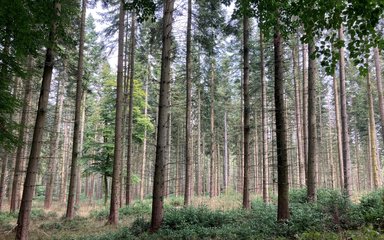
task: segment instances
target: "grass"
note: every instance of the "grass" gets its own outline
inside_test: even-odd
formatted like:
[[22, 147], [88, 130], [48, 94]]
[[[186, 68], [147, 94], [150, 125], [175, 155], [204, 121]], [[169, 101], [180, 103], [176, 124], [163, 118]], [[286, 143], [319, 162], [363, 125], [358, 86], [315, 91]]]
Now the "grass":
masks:
[[[341, 194], [336, 191], [320, 189], [318, 193], [318, 203], [306, 203], [305, 198], [305, 190], [291, 190], [290, 195], [290, 207], [291, 217], [290, 221], [282, 223], [276, 223], [276, 206], [272, 204], [265, 205], [258, 197], [252, 198], [252, 208], [249, 212], [241, 209], [241, 196], [233, 191], [215, 198], [203, 197], [194, 197], [191, 207], [182, 208], [183, 198], [171, 196], [165, 200], [165, 212], [164, 219], [161, 229], [155, 234], [148, 233], [150, 215], [151, 211], [151, 199], [146, 199], [142, 202], [137, 201], [130, 205], [119, 210], [120, 222], [118, 226], [107, 225], [108, 210], [100, 205], [89, 205], [84, 201], [78, 209], [76, 218], [70, 222], [63, 218], [65, 207], [59, 204], [55, 204], [51, 211], [43, 211], [41, 201], [36, 201], [31, 212], [30, 239], [49, 239], [106, 240], [129, 239], [267, 239], [359, 239], [384, 239], [381, 234], [384, 227], [384, 190], [377, 191], [361, 197], [359, 201], [354, 203], [346, 200]], [[17, 214], [0, 213], [0, 239], [15, 239], [12, 229], [16, 226]]]

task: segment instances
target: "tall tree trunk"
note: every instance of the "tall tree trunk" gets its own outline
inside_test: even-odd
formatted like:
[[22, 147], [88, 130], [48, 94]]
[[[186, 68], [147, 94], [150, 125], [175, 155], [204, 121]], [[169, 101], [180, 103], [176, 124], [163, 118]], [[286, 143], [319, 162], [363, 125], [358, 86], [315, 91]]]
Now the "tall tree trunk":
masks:
[[287, 145], [287, 129], [285, 115], [284, 83], [283, 72], [283, 65], [282, 61], [283, 55], [282, 39], [280, 31], [278, 26], [276, 26], [274, 36], [274, 57], [275, 79], [275, 113], [276, 135], [277, 151], [278, 195], [278, 205], [277, 218], [280, 222], [286, 220], [290, 218], [288, 203], [288, 193], [289, 189], [288, 178], [288, 168]]
[[69, 138], [70, 138], [69, 134], [68, 123], [64, 123], [64, 137], [62, 162], [61, 171], [61, 176], [60, 191], [59, 198], [61, 203], [65, 203], [66, 199], [67, 183], [67, 163], [69, 147]]
[[123, 101], [123, 73], [124, 41], [124, 36], [125, 26], [124, 22], [125, 16], [124, 1], [120, 0], [119, 12], [118, 39], [118, 57], [117, 76], [116, 99], [116, 106], [115, 129], [115, 142], [113, 166], [111, 194], [110, 207], [110, 211], [108, 219], [108, 223], [110, 224], [117, 225], [119, 217], [118, 213], [119, 203], [119, 194], [121, 174], [122, 148], [122, 137]]
[[[58, 159], [57, 149], [58, 149], [60, 141], [59, 135], [60, 133], [62, 118], [62, 114], [64, 98], [64, 88], [66, 77], [63, 80], [58, 79], [58, 84], [56, 100], [55, 114], [54, 123], [54, 128], [53, 132], [50, 137], [50, 155], [49, 153], [50, 159], [48, 165], [47, 173], [48, 173], [45, 191], [44, 209], [50, 209], [52, 202], [54, 182], [56, 175], [56, 167], [57, 163], [56, 159]], [[66, 67], [64, 62], [64, 73], [66, 76]]]
[[[349, 138], [350, 140], [349, 131], [349, 123], [347, 110], [347, 106], [345, 76], [345, 60], [344, 47], [339, 48], [340, 61], [339, 73], [340, 75], [340, 90], [341, 112], [341, 121], [342, 129], [341, 127], [342, 137], [342, 142], [343, 162], [343, 166], [344, 184], [343, 188], [346, 195], [348, 197], [352, 196], [351, 167], [350, 151]], [[342, 26], [339, 30], [339, 40], [342, 41], [344, 40], [344, 35]]]
[[203, 186], [204, 166], [201, 154], [202, 150], [201, 145], [202, 144], [201, 137], [201, 98], [200, 89], [198, 89], [198, 130], [197, 156], [197, 160], [198, 164], [197, 169], [197, 194], [199, 196], [201, 196], [203, 191]]
[[216, 153], [216, 148], [215, 127], [215, 109], [214, 111], [215, 103], [215, 65], [214, 67], [215, 62], [212, 58], [211, 61], [211, 68], [210, 89], [210, 139], [211, 137], [210, 153], [211, 157], [210, 162], [210, 184], [209, 188], [210, 192], [210, 198], [216, 196], [214, 180], [215, 173]]
[[[25, 81], [24, 95], [22, 111], [21, 120], [20, 122], [21, 126], [19, 132], [18, 140], [21, 144], [17, 147], [14, 174], [12, 185], [12, 189], [10, 205], [10, 212], [15, 212], [18, 207], [19, 207], [20, 203], [20, 187], [22, 179], [21, 180], [22, 175], [23, 167], [22, 169], [23, 163], [24, 153], [28, 139], [27, 128], [28, 130], [29, 114], [32, 96], [32, 92], [31, 85], [32, 77], [31, 77]], [[33, 61], [32, 56], [28, 56], [28, 72], [31, 73], [32, 71], [32, 67]]]
[[80, 135], [81, 125], [81, 108], [82, 104], [83, 84], [83, 79], [84, 63], [83, 58], [84, 52], [85, 30], [86, 8], [87, 4], [87, 0], [82, 0], [82, 10], [80, 22], [79, 54], [77, 70], [77, 78], [75, 110], [75, 115], [73, 136], [72, 151], [72, 157], [71, 168], [70, 181], [68, 193], [68, 198], [66, 214], [66, 219], [72, 220], [75, 215], [75, 211], [74, 207], [75, 201], [76, 187], [78, 166], [77, 161], [80, 149], [79, 148]]
[[192, 110], [192, 99], [191, 101], [192, 93], [192, 79], [191, 72], [192, 74], [191, 55], [191, 29], [192, 23], [191, 25], [192, 19], [192, 1], [188, 0], [188, 11], [187, 20], [186, 53], [186, 122], [185, 129], [186, 133], [185, 156], [185, 161], [186, 165], [185, 170], [185, 178], [184, 201], [184, 206], [190, 205], [190, 194], [191, 188], [190, 184], [191, 178], [192, 154], [193, 149], [191, 147], [192, 141], [191, 143], [192, 124], [191, 120]]
[[339, 174], [340, 188], [343, 188], [344, 181], [343, 166], [343, 152], [342, 134], [341, 129], [342, 131], [340, 116], [341, 118], [340, 109], [339, 92], [338, 85], [336, 77], [336, 71], [333, 77], [333, 89], [335, 109], [336, 131], [337, 129], [337, 142], [338, 156]]
[[7, 174], [7, 169], [8, 157], [8, 153], [4, 152], [1, 152], [2, 160], [1, 174], [0, 179], [0, 211], [2, 210], [4, 195], [5, 197], [5, 192], [6, 186], [5, 182]]
[[366, 77], [367, 85], [367, 92], [369, 104], [369, 138], [371, 149], [371, 153], [370, 158], [372, 166], [372, 170], [373, 184], [374, 189], [377, 189], [381, 187], [381, 180], [379, 174], [380, 169], [379, 168], [377, 152], [377, 147], [376, 130], [374, 114], [374, 107], [372, 93], [371, 86], [371, 82], [369, 74], [369, 70]]
[[159, 98], [158, 125], [157, 138], [156, 155], [154, 179], [153, 191], [152, 212], [150, 231], [155, 232], [159, 229], [163, 220], [163, 208], [164, 186], [164, 166], [167, 150], [167, 134], [168, 126], [167, 122], [169, 109], [170, 83], [170, 72], [171, 60], [170, 56], [171, 52], [172, 34], [171, 35], [172, 27], [172, 16], [174, 8], [174, 0], [165, 0], [164, 3], [163, 22], [162, 49], [162, 61]]
[[[143, 142], [142, 157], [141, 174], [140, 172], [141, 177], [140, 186], [140, 200], [143, 201], [144, 197], [144, 186], [145, 172], [147, 153], [147, 127], [145, 127], [144, 132]], [[150, 76], [151, 72], [150, 71], [150, 66], [148, 61], [148, 78], [145, 79], [144, 88], [145, 86], [145, 96], [144, 117], [147, 118], [148, 114], [148, 85], [150, 80]]]
[[260, 30], [260, 77], [261, 81], [262, 101], [262, 150], [263, 154], [262, 159], [262, 188], [263, 200], [266, 204], [269, 200], [268, 185], [269, 185], [268, 162], [268, 138], [267, 107], [267, 94], [265, 73], [264, 64], [264, 52], [263, 35]]
[[381, 124], [381, 129], [382, 141], [384, 141], [384, 104], [382, 80], [381, 71], [380, 55], [378, 47], [375, 47], [374, 50], [374, 58], [376, 74], [376, 79], [378, 95], [378, 99]]
[[304, 161], [303, 142], [302, 113], [301, 106], [302, 106], [300, 90], [299, 67], [298, 61], [299, 57], [298, 47], [298, 43], [297, 41], [294, 43], [292, 56], [293, 60], [293, 70], [295, 98], [295, 112], [296, 128], [297, 150], [297, 154], [299, 185], [301, 189], [305, 184], [305, 172]]
[[224, 118], [224, 141], [223, 166], [223, 179], [224, 191], [226, 192], [228, 189], [228, 171], [229, 167], [228, 160], [228, 139], [227, 120], [227, 112], [225, 109]]
[[44, 129], [50, 88], [54, 63], [54, 50], [56, 35], [57, 21], [60, 16], [61, 9], [61, 5], [59, 1], [54, 2], [53, 10], [55, 13], [55, 17], [53, 18], [49, 35], [49, 44], [47, 47], [40, 94], [37, 113], [33, 135], [31, 148], [23, 192], [16, 229], [16, 239], [21, 240], [28, 240], [28, 232], [30, 216], [37, 172], [42, 144], [42, 140]]
[[302, 96], [303, 102], [303, 113], [302, 117], [303, 121], [302, 120], [303, 128], [302, 126], [303, 132], [303, 144], [304, 162], [305, 178], [305, 182], [307, 182], [307, 170], [308, 148], [308, 114], [307, 112], [308, 108], [307, 103], [308, 105], [308, 46], [307, 44], [303, 44], [303, 50], [302, 54], [303, 58], [303, 73], [302, 92], [303, 98]]
[[249, 183], [249, 163], [250, 153], [249, 155], [250, 149], [250, 110], [249, 87], [249, 48], [248, 44], [249, 40], [249, 19], [246, 15], [243, 18], [243, 69], [244, 67], [243, 76], [243, 94], [244, 98], [243, 115], [244, 120], [243, 131], [244, 164], [244, 171], [243, 190], [243, 208], [250, 209]]
[[[85, 119], [86, 116], [85, 113], [86, 104], [87, 92], [83, 90], [82, 96], [83, 95], [82, 99], [81, 110], [80, 127], [79, 146], [79, 153], [78, 157], [81, 158], [82, 156], [82, 152], [84, 143], [84, 139]], [[77, 166], [76, 181], [76, 192], [75, 205], [79, 206], [80, 205], [81, 191], [81, 185], [82, 187], [81, 180], [81, 165]]]
[[128, 112], [128, 123], [127, 152], [127, 169], [126, 192], [126, 205], [130, 204], [132, 198], [131, 193], [132, 188], [131, 184], [132, 158], [132, 144], [133, 122], [133, 107], [134, 95], [133, 97], [134, 89], [134, 72], [135, 50], [136, 41], [135, 38], [135, 14], [133, 11], [131, 17], [130, 50], [130, 56], [129, 89], [129, 96], [128, 103], [129, 107]]
[[317, 156], [317, 140], [316, 117], [316, 87], [317, 75], [316, 61], [313, 56], [315, 49], [314, 42], [308, 44], [309, 55], [308, 70], [308, 118], [308, 143], [307, 176], [307, 198], [310, 203], [316, 201], [316, 190], [317, 178], [316, 174]]

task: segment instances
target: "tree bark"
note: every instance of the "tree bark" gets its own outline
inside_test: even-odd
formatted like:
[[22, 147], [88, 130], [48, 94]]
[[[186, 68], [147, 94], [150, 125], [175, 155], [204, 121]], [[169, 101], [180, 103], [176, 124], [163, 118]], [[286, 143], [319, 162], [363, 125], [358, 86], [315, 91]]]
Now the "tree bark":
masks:
[[216, 148], [215, 127], [215, 76], [215, 65], [214, 67], [215, 62], [212, 58], [211, 60], [211, 68], [210, 89], [210, 136], [211, 140], [210, 147], [210, 157], [211, 155], [210, 164], [210, 184], [209, 188], [210, 192], [210, 198], [216, 196], [215, 187], [215, 183], [214, 185], [215, 180], [214, 178], [215, 174], [216, 152]]
[[249, 161], [250, 153], [249, 155], [250, 149], [250, 110], [249, 87], [249, 48], [248, 44], [249, 40], [249, 19], [246, 15], [243, 18], [243, 69], [244, 67], [243, 76], [243, 95], [244, 99], [243, 112], [244, 123], [243, 127], [243, 135], [244, 163], [244, 167], [243, 174], [244, 172], [243, 185], [243, 208], [250, 209], [249, 183]]
[[124, 1], [120, 0], [119, 13], [118, 38], [118, 57], [117, 76], [116, 99], [116, 106], [115, 129], [115, 138], [114, 142], [115, 146], [114, 151], [113, 170], [112, 177], [111, 198], [110, 203], [110, 211], [108, 221], [108, 223], [114, 225], [118, 224], [119, 216], [118, 210], [119, 206], [119, 194], [121, 174], [122, 147], [122, 139], [123, 103], [123, 74], [124, 40], [124, 36], [125, 26], [124, 22], [125, 16]]
[[[23, 167], [22, 169], [23, 163], [24, 153], [28, 139], [28, 130], [29, 114], [32, 96], [32, 92], [31, 85], [32, 77], [31, 77], [25, 81], [24, 95], [22, 111], [20, 124], [21, 124], [19, 131], [18, 141], [20, 143], [16, 151], [16, 155], [14, 173], [12, 185], [12, 189], [10, 205], [10, 212], [15, 212], [20, 205], [20, 187], [22, 179], [21, 180], [22, 175]], [[32, 56], [28, 56], [28, 71], [31, 75], [33, 61]]]
[[42, 140], [44, 129], [50, 88], [54, 63], [54, 51], [57, 23], [57, 18], [60, 18], [61, 5], [59, 1], [55, 1], [53, 9], [56, 15], [52, 21], [49, 37], [49, 44], [46, 50], [45, 62], [44, 67], [37, 114], [35, 124], [31, 148], [23, 192], [16, 229], [16, 239], [21, 240], [28, 240], [28, 232], [32, 203], [39, 161], [42, 144]]
[[264, 52], [263, 35], [260, 30], [260, 77], [261, 81], [262, 101], [262, 145], [262, 150], [263, 154], [262, 161], [262, 190], [263, 200], [266, 204], [269, 200], [269, 196], [268, 187], [269, 183], [268, 164], [268, 132], [267, 125], [268, 127], [267, 118], [267, 94], [265, 74], [264, 63]]
[[186, 140], [185, 147], [185, 161], [186, 165], [185, 170], [185, 178], [184, 201], [184, 206], [190, 205], [190, 197], [191, 185], [190, 187], [192, 164], [192, 153], [193, 149], [191, 147], [192, 143], [191, 139], [192, 129], [191, 114], [192, 116], [192, 75], [191, 77], [192, 70], [191, 57], [192, 59], [191, 52], [191, 45], [192, 7], [192, 1], [188, 0], [187, 26], [186, 47], [186, 120], [185, 131], [186, 137], [185, 142]]
[[[144, 197], [144, 186], [145, 172], [147, 153], [147, 127], [145, 127], [144, 132], [143, 144], [142, 153], [142, 159], [141, 172], [140, 191], [140, 200], [143, 201]], [[144, 117], [147, 118], [148, 116], [148, 86], [150, 79], [150, 73], [151, 75], [149, 62], [148, 60], [148, 78], [145, 79], [144, 87], [145, 89], [145, 96]]]
[[314, 42], [308, 44], [309, 55], [308, 70], [308, 107], [308, 148], [307, 171], [307, 198], [310, 203], [316, 201], [316, 190], [317, 178], [316, 174], [317, 154], [317, 140], [316, 117], [316, 87], [317, 75], [316, 61], [313, 56], [315, 49]]
[[302, 96], [303, 102], [303, 113], [302, 117], [303, 121], [302, 120], [303, 128], [302, 126], [303, 132], [303, 146], [304, 160], [305, 180], [306, 184], [307, 182], [307, 170], [308, 148], [308, 114], [307, 112], [308, 108], [307, 103], [308, 105], [308, 46], [307, 44], [303, 44], [303, 53], [302, 51], [303, 59], [303, 83], [302, 81], [303, 88], [303, 92], [302, 90], [303, 98]]
[[8, 158], [8, 153], [4, 152], [4, 154], [2, 151], [2, 166], [1, 170], [0, 185], [0, 211], [2, 210], [4, 195], [5, 197], [5, 192], [6, 186], [5, 181], [7, 176], [7, 172]]
[[284, 221], [290, 218], [288, 202], [288, 193], [289, 189], [288, 178], [288, 169], [287, 146], [287, 129], [285, 115], [284, 83], [283, 72], [283, 64], [282, 60], [283, 56], [282, 39], [280, 31], [278, 26], [276, 25], [274, 35], [274, 57], [275, 79], [275, 107], [276, 135], [277, 151], [278, 195], [278, 206], [277, 217], [278, 221]]
[[203, 185], [204, 167], [204, 163], [202, 163], [201, 150], [202, 141], [201, 140], [201, 99], [200, 88], [198, 91], [198, 130], [197, 157], [197, 163], [198, 161], [197, 171], [195, 171], [199, 174], [197, 177], [197, 195], [200, 196], [202, 195], [203, 191]]
[[342, 130], [340, 116], [341, 118], [340, 109], [339, 92], [338, 85], [336, 77], [336, 72], [333, 77], [333, 92], [334, 96], [335, 114], [336, 125], [337, 135], [337, 141], [338, 157], [339, 173], [339, 177], [340, 187], [342, 190], [344, 182], [343, 165], [343, 150], [342, 135], [341, 128]]
[[87, 0], [82, 0], [82, 10], [80, 22], [79, 54], [78, 63], [77, 70], [78, 68], [76, 83], [77, 81], [76, 91], [75, 114], [72, 149], [72, 155], [71, 168], [70, 181], [68, 193], [68, 198], [66, 214], [66, 219], [71, 220], [75, 217], [75, 211], [74, 207], [75, 203], [76, 185], [77, 179], [77, 170], [78, 166], [77, 162], [80, 149], [79, 150], [81, 116], [82, 97], [83, 91], [83, 81], [84, 63], [83, 59], [84, 51], [85, 31], [85, 27], [86, 11]]
[[132, 161], [132, 148], [133, 120], [133, 107], [134, 95], [133, 97], [134, 91], [134, 74], [135, 52], [136, 41], [135, 36], [135, 13], [132, 11], [131, 20], [130, 46], [130, 68], [129, 77], [129, 96], [128, 103], [129, 107], [128, 112], [128, 123], [127, 152], [127, 169], [126, 192], [126, 205], [130, 205], [132, 197], [131, 194], [132, 187], [131, 183]]
[[163, 209], [164, 187], [164, 166], [167, 150], [167, 134], [168, 126], [167, 122], [170, 105], [169, 106], [170, 86], [171, 47], [172, 39], [172, 16], [174, 8], [174, 0], [165, 0], [164, 3], [163, 22], [162, 47], [161, 75], [160, 84], [159, 100], [158, 123], [157, 139], [156, 154], [154, 180], [153, 190], [152, 213], [150, 231], [155, 232], [159, 229], [163, 220]]
[[[350, 198], [352, 194], [352, 185], [351, 166], [350, 151], [349, 138], [350, 140], [349, 131], [349, 123], [347, 110], [347, 106], [345, 76], [345, 60], [344, 47], [339, 48], [340, 61], [339, 73], [340, 75], [340, 90], [341, 112], [341, 122], [342, 142], [343, 164], [344, 185], [343, 188], [345, 193], [348, 198]], [[343, 29], [344, 28], [340, 27], [339, 32], [339, 39], [344, 42], [344, 36]]]
[[302, 104], [300, 92], [300, 87], [299, 70], [298, 61], [299, 57], [298, 48], [298, 43], [296, 40], [293, 47], [293, 52], [292, 56], [293, 60], [293, 70], [295, 98], [295, 113], [296, 127], [297, 149], [297, 155], [299, 184], [300, 188], [304, 187], [305, 183], [305, 171], [304, 162], [305, 162], [303, 149], [303, 135], [302, 112], [301, 108]]
[[[64, 88], [66, 77], [62, 80], [58, 79], [58, 87], [56, 99], [55, 115], [54, 122], [54, 129], [50, 137], [50, 155], [49, 153], [50, 159], [48, 165], [47, 173], [48, 173], [46, 185], [45, 197], [44, 204], [44, 209], [50, 209], [52, 202], [54, 182], [56, 175], [56, 167], [57, 163], [56, 159], [58, 158], [57, 150], [59, 146], [60, 140], [59, 135], [61, 130], [62, 114], [64, 98]], [[66, 67], [64, 62], [64, 73], [66, 76]]]
[[228, 139], [227, 120], [227, 111], [225, 111], [224, 116], [224, 151], [223, 156], [223, 179], [224, 191], [226, 192], [228, 189], [228, 172], [229, 168], [228, 157]]
[[376, 78], [378, 97], [379, 109], [381, 124], [381, 129], [382, 141], [384, 141], [384, 102], [382, 80], [381, 72], [380, 53], [378, 47], [375, 47], [374, 50], [374, 58], [376, 74]]
[[377, 147], [376, 130], [374, 114], [374, 106], [371, 87], [371, 82], [369, 74], [369, 70], [366, 77], [367, 85], [367, 91], [369, 106], [369, 133], [370, 131], [369, 137], [371, 150], [370, 161], [371, 159], [372, 169], [373, 185], [374, 189], [377, 189], [381, 187], [381, 180], [379, 174], [380, 169], [379, 168], [377, 152]]

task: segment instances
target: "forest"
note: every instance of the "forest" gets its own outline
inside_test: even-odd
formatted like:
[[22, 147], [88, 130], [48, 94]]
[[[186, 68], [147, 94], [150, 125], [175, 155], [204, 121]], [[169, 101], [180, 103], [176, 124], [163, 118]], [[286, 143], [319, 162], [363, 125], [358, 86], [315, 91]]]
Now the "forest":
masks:
[[154, 239], [384, 239], [384, 203], [383, 172], [384, 146], [384, 97], [383, 92], [384, 0], [59, 0], [34, 1], [28, 0], [3, 0], [0, 9], [0, 239], [35, 240], [45, 239], [82, 240]]

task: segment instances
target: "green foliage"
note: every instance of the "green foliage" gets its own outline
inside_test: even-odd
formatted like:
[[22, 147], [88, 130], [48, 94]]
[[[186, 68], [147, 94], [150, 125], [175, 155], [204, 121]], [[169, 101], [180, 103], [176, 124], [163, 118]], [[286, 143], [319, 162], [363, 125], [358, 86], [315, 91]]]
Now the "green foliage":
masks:
[[136, 201], [128, 206], [124, 206], [124, 207], [119, 209], [119, 214], [122, 216], [127, 216], [138, 215], [142, 216], [143, 215], [150, 214], [152, 209], [151, 203], [150, 201], [146, 201], [142, 202]]
[[359, 206], [359, 211], [362, 215], [362, 217], [367, 224], [371, 224], [376, 227], [380, 227], [383, 228], [384, 226], [384, 192], [383, 188], [382, 190], [375, 191], [361, 198]]
[[100, 210], [92, 210], [89, 215], [90, 218], [93, 218], [97, 220], [103, 220], [107, 219], [107, 218], [109, 214], [109, 209], [105, 208], [104, 208]]
[[150, 226], [150, 222], [142, 217], [138, 217], [140, 218], [135, 219], [135, 221], [134, 221], [129, 229], [131, 233], [135, 236], [138, 236], [148, 231]]

